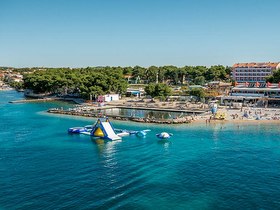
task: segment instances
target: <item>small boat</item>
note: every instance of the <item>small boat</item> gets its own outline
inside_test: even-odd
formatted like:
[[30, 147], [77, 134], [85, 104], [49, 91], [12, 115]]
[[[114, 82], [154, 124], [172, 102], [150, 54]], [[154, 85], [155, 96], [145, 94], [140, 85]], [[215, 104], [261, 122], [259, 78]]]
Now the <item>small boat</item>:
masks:
[[168, 139], [172, 136], [174, 135], [171, 133], [163, 132], [155, 135], [157, 136], [157, 137], [161, 139]]

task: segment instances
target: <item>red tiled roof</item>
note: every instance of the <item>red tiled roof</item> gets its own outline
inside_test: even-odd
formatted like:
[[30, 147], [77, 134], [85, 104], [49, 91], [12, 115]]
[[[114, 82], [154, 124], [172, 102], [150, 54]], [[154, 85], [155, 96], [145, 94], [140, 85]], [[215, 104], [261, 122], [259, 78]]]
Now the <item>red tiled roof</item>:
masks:
[[276, 68], [279, 63], [280, 62], [272, 62], [260, 63], [256, 63], [252, 62], [250, 63], [237, 63], [233, 65], [233, 68], [237, 68], [240, 67], [238, 68], [242, 67], [240, 68], [244, 67], [242, 68], [255, 67], [265, 67]]
[[128, 79], [126, 78], [131, 78], [133, 76], [129, 75], [124, 75], [124, 78]]

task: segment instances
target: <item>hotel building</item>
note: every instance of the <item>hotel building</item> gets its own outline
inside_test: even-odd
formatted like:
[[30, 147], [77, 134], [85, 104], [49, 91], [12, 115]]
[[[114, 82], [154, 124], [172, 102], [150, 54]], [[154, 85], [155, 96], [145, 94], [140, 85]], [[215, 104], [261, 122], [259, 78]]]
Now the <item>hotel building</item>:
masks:
[[237, 82], [265, 82], [266, 78], [266, 77], [271, 75], [273, 71], [280, 68], [280, 64], [279, 62], [275, 62], [273, 63], [269, 62], [267, 63], [237, 63], [233, 65], [232, 71], [232, 75], [233, 79]]
[[221, 97], [221, 104], [223, 104], [228, 105], [233, 103], [236, 102], [244, 104], [251, 103], [258, 104], [260, 101], [263, 106], [265, 101], [268, 106], [274, 107], [276, 106], [280, 108], [280, 81], [277, 85], [277, 83], [260, 83], [260, 87], [255, 85], [259, 82], [253, 83], [249, 83], [249, 85], [247, 84], [248, 82], [244, 83], [240, 83], [236, 86], [232, 88], [229, 94]]

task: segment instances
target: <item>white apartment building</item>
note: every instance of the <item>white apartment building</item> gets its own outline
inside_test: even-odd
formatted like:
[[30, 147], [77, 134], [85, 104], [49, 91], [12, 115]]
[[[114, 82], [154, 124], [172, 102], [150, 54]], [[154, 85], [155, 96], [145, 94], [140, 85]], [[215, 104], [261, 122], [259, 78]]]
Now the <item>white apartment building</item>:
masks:
[[280, 64], [279, 62], [275, 62], [273, 63], [269, 62], [267, 63], [237, 63], [233, 65], [232, 74], [233, 79], [237, 82], [265, 82], [266, 77], [271, 75], [273, 71], [280, 68]]

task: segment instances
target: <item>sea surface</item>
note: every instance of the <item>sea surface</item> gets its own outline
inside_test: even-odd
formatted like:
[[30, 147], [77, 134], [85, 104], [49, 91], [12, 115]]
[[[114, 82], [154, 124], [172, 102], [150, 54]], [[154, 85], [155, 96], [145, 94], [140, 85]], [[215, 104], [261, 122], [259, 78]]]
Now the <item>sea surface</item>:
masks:
[[[0, 209], [135, 209], [280, 209], [280, 150], [279, 125], [236, 125], [230, 124], [208, 125], [163, 125], [145, 124], [117, 121], [112, 121], [114, 127], [133, 130], [152, 129], [144, 139], [134, 136], [124, 137], [122, 141], [112, 142], [94, 141], [89, 136], [77, 135], [69, 135], [66, 130], [70, 127], [86, 125], [94, 123], [96, 119], [47, 114], [45, 110], [52, 107], [62, 107], [67, 108], [73, 106], [66, 103], [58, 102], [51, 102], [12, 104], [7, 102], [23, 98], [22, 94], [14, 91], [1, 91], [0, 96]], [[158, 141], [156, 134], [163, 131], [174, 133], [169, 141]]]

